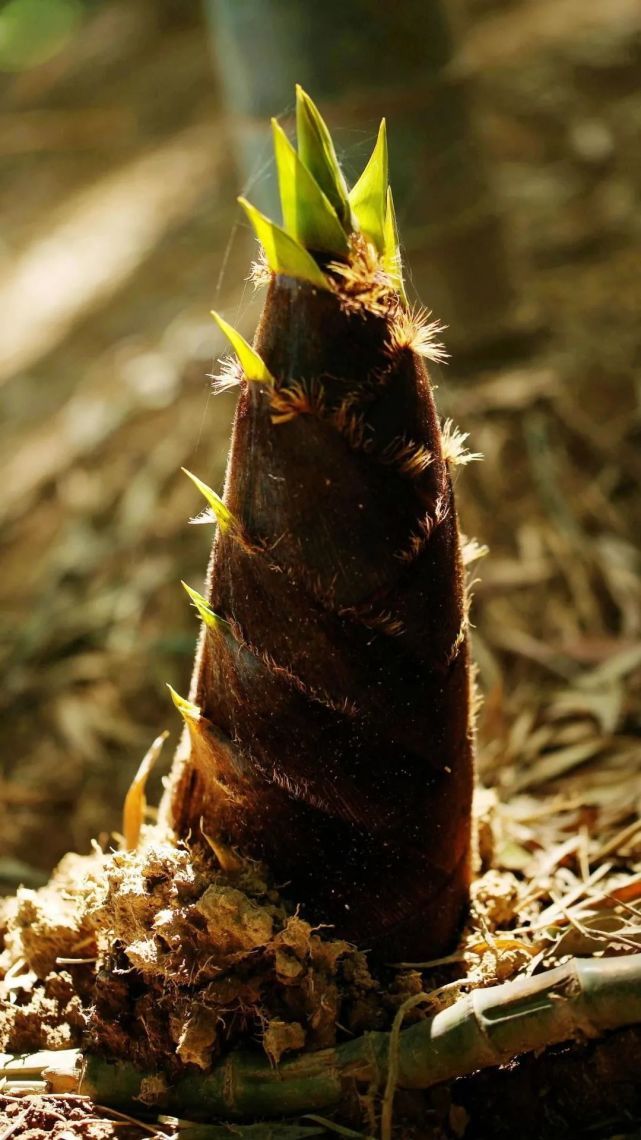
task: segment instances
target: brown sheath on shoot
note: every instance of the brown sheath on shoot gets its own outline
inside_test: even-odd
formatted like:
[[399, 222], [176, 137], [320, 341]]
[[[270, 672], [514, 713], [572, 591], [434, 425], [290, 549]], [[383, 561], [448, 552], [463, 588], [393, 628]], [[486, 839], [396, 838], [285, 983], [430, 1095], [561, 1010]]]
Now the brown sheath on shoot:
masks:
[[369, 164], [349, 194], [327, 129], [311, 99], [297, 91], [298, 154], [276, 123], [273, 125], [284, 221], [282, 229], [242, 202], [264, 249], [267, 296], [253, 348], [217, 316], [238, 357], [240, 391], [223, 499], [194, 477], [218, 525], [205, 596], [187, 590], [204, 623], [189, 701], [174, 697], [188, 727], [167, 792], [172, 822], [179, 835], [204, 836], [265, 861], [284, 891], [314, 921], [333, 924], [337, 933], [387, 960], [431, 958], [452, 948], [468, 896], [473, 759], [465, 581], [448, 463], [461, 458], [459, 435], [449, 430], [444, 442], [423, 357], [439, 360], [438, 327], [408, 308], [404, 293], [392, 201], [388, 188], [384, 123]]

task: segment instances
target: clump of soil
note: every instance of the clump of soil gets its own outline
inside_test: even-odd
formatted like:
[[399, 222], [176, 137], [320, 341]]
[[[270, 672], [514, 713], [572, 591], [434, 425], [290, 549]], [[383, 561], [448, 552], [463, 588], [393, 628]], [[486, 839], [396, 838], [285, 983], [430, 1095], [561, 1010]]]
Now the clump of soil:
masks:
[[46, 978], [36, 982], [23, 976], [19, 977], [19, 985], [13, 992], [14, 1000], [3, 1001], [0, 1007], [0, 1044], [2, 1049], [12, 1053], [35, 1052], [41, 1049], [59, 1050], [79, 1046], [85, 1027], [85, 1004], [77, 991], [74, 981], [67, 971], [49, 973]]
[[105, 860], [103, 890], [91, 912], [101, 956], [89, 1026], [90, 1049], [155, 1067], [163, 1058], [171, 1071], [188, 1064], [208, 1069], [221, 1052], [241, 1037], [258, 1040], [275, 1064], [287, 1051], [322, 1048], [336, 1043], [339, 1023], [352, 1034], [383, 1024], [379, 987], [368, 971], [365, 956], [343, 941], [327, 939], [296, 914], [289, 913], [259, 866], [243, 860], [236, 870], [223, 872], [203, 849], [188, 849], [154, 836], [140, 852], [114, 854]]
[[369, 971], [365, 955], [327, 931], [316, 929], [286, 908], [261, 867], [247, 860], [234, 860], [233, 869], [222, 870], [212, 851], [178, 845], [160, 832], [149, 828], [139, 851], [65, 857], [49, 884], [40, 891], [22, 890], [3, 907], [5, 950], [1, 957], [0, 1048], [11, 1051], [78, 1046], [154, 1068], [163, 1067], [172, 1075], [188, 1064], [205, 1070], [240, 1037], [257, 1041], [275, 1064], [287, 1052], [331, 1046], [342, 1036], [388, 1025], [395, 1009], [406, 994], [402, 984], [385, 993]]
[[20, 888], [14, 898], [4, 900], [0, 917], [4, 935], [4, 950], [0, 960], [0, 970], [5, 971], [19, 959], [39, 978], [43, 978], [54, 969], [60, 958], [86, 958], [96, 954], [95, 933], [87, 906], [87, 898], [97, 889], [102, 877], [105, 857], [98, 847], [88, 856], [79, 856], [73, 853], [66, 855], [58, 865], [47, 884], [39, 890]]
[[85, 1028], [85, 1012], [91, 1000], [97, 954], [95, 926], [90, 915], [89, 900], [98, 890], [106, 857], [96, 848], [90, 856], [66, 855], [54, 872], [48, 884], [37, 891], [21, 888], [15, 897], [4, 900], [0, 911], [0, 931], [4, 946], [0, 961], [0, 1049], [16, 1052], [42, 1049], [62, 1049], [79, 1045]]

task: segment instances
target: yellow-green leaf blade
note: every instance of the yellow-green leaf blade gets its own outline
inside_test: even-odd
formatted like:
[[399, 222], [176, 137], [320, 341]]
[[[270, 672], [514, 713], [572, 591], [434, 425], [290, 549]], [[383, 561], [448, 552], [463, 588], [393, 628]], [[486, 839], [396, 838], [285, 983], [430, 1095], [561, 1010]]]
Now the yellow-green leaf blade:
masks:
[[347, 238], [334, 208], [303, 163], [277, 120], [272, 118], [273, 139], [284, 227], [287, 232], [307, 249], [337, 255], [347, 254]]
[[231, 532], [237, 528], [237, 522], [232, 513], [218, 494], [186, 468], [182, 466], [181, 470], [187, 475], [204, 497], [211, 511], [212, 520], [216, 522], [223, 533]]
[[167, 687], [170, 693], [173, 703], [183, 718], [188, 721], [199, 721], [201, 716], [201, 711], [197, 705], [177, 693], [168, 682]]
[[358, 225], [362, 232], [375, 246], [379, 253], [383, 254], [385, 245], [385, 219], [387, 204], [388, 172], [388, 155], [385, 119], [382, 119], [376, 143], [371, 156], [362, 174], [350, 193], [349, 200]]
[[302, 161], [333, 207], [344, 228], [350, 233], [352, 227], [351, 210], [349, 202], [347, 185], [340, 167], [330, 132], [316, 105], [303, 89], [297, 84], [296, 89], [296, 120], [298, 151]]
[[307, 281], [319, 288], [330, 290], [330, 284], [310, 253], [283, 229], [264, 215], [245, 199], [241, 197], [237, 200], [244, 210], [254, 230], [256, 236], [263, 246], [268, 266], [275, 273]]
[[388, 187], [386, 212], [384, 226], [384, 239], [383, 264], [386, 271], [396, 286], [403, 301], [407, 304], [407, 299], [404, 286], [402, 263], [396, 218], [391, 187]]
[[229, 341], [240, 362], [245, 378], [249, 381], [261, 382], [274, 385], [274, 378], [259, 355], [238, 331], [236, 330], [216, 312], [212, 310], [211, 314], [218, 326]]
[[182, 584], [194, 607], [207, 627], [211, 629], [223, 629], [228, 628], [228, 623], [213, 611], [204, 597], [197, 591], [183, 581]]

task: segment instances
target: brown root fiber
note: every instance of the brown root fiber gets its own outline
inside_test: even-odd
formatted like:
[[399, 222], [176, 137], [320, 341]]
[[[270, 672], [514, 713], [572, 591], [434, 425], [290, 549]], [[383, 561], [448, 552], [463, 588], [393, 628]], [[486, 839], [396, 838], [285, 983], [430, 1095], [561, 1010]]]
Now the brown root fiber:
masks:
[[436, 956], [452, 948], [462, 921], [468, 894], [473, 751], [464, 576], [452, 489], [430, 383], [421, 357], [394, 341], [394, 327], [404, 311], [396, 294], [383, 291], [376, 307], [346, 305], [339, 281], [334, 292], [278, 275], [271, 282], [255, 345], [276, 384], [243, 383], [238, 406], [226, 480], [225, 503], [250, 541], [250, 549], [229, 530], [217, 533], [206, 600], [222, 620], [205, 623], [191, 695], [203, 718], [198, 749], [193, 738], [177, 760], [170, 790], [170, 812], [177, 834], [199, 836], [200, 827], [266, 862], [312, 919], [332, 923], [338, 934], [370, 950], [378, 961]]

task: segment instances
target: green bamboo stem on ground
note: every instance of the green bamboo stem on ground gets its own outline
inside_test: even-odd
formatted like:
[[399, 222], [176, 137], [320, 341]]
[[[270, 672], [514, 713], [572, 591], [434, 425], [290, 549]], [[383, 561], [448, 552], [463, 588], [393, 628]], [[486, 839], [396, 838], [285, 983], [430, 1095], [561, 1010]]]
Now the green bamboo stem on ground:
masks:
[[[444, 1011], [401, 1032], [398, 1042], [397, 1087], [423, 1089], [485, 1068], [505, 1064], [519, 1055], [573, 1039], [600, 1037], [606, 1031], [641, 1021], [641, 954], [609, 959], [575, 959], [542, 975], [474, 991]], [[390, 1063], [390, 1033], [371, 1033], [333, 1049], [303, 1055], [272, 1069], [264, 1056], [244, 1050], [236, 1051], [211, 1073], [185, 1076], [162, 1094], [161, 1109], [184, 1116], [236, 1119], [293, 1115], [336, 1106], [352, 1084], [383, 1088]], [[78, 1089], [98, 1101], [118, 1108], [133, 1104], [150, 1089], [150, 1076], [123, 1062], [111, 1063], [103, 1058], [89, 1056]]]

